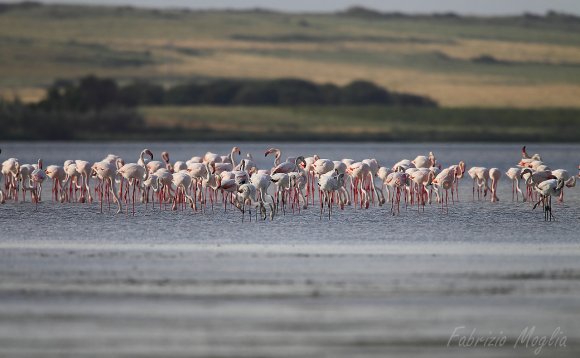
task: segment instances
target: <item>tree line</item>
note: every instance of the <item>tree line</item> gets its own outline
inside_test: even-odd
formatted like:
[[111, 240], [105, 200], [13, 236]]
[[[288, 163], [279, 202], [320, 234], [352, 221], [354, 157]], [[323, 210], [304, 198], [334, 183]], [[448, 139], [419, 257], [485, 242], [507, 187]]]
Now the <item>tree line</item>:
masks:
[[120, 86], [114, 80], [88, 76], [77, 81], [57, 81], [48, 89], [46, 98], [39, 103], [37, 107], [49, 110], [56, 109], [69, 109], [85, 111], [89, 109], [98, 109], [112, 106], [133, 107], [147, 105], [208, 105], [231, 106], [282, 106], [305, 105], [373, 105], [427, 107], [436, 107], [437, 103], [430, 98], [411, 94], [393, 92], [367, 81], [355, 81], [342, 87], [331, 84], [319, 84], [299, 79], [249, 80], [226, 79], [197, 83], [188, 83], [166, 88], [158, 84], [142, 81]]
[[409, 94], [391, 92], [370, 82], [356, 81], [342, 87], [330, 84], [321, 85], [298, 79], [281, 79], [266, 81], [232, 80], [219, 80], [202, 83], [189, 83], [166, 88], [157, 84], [140, 81], [120, 86], [114, 79], [86, 76], [76, 81], [68, 80], [57, 80], [47, 89], [45, 97], [37, 103], [23, 103], [17, 99], [13, 101], [0, 100], [0, 139], [66, 140], [71, 139], [94, 138], [95, 136], [124, 138], [142, 134], [154, 128], [147, 128], [144, 119], [135, 107], [147, 105], [183, 105], [258, 106], [328, 105], [345, 105], [354, 106], [363, 105], [437, 107], [437, 103], [428, 98]]

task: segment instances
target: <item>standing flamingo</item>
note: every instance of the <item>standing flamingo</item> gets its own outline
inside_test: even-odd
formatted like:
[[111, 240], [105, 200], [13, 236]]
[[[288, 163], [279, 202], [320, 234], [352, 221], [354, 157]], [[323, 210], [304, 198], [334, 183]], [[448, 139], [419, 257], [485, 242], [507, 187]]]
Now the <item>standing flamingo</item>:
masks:
[[[559, 169], [551, 171], [551, 174], [557, 179], [561, 179], [565, 182], [565, 187], [571, 188], [575, 186], [576, 184], [576, 177], [572, 175], [569, 174], [567, 170], [562, 169]], [[563, 188], [558, 198], [558, 202], [563, 202], [564, 196], [564, 188]]]
[[[321, 195], [320, 204], [321, 208], [320, 213], [320, 219], [324, 211], [325, 203], [328, 208], [328, 215], [329, 221], [331, 217], [332, 209], [334, 198], [333, 194], [343, 185], [344, 178], [344, 174], [340, 173], [339, 175], [335, 170], [334, 174], [330, 173], [320, 176], [318, 184], [320, 189]], [[339, 203], [341, 207], [344, 207], [345, 201], [339, 195]]]
[[540, 194], [540, 199], [533, 207], [534, 210], [540, 203], [542, 203], [546, 221], [551, 221], [554, 217], [552, 213], [551, 202], [551, 196], [559, 196], [565, 184], [563, 179], [549, 179], [544, 181], [543, 181], [535, 186], [536, 191]]
[[9, 158], [2, 163], [2, 168], [1, 172], [4, 177], [5, 184], [5, 188], [7, 192], [7, 197], [8, 199], [12, 198], [16, 201], [18, 201], [18, 177], [20, 170], [20, 164], [17, 158]]
[[118, 207], [117, 214], [121, 213], [122, 209], [121, 204], [121, 200], [119, 197], [115, 186], [117, 169], [115, 163], [108, 161], [104, 160], [93, 164], [92, 170], [100, 181], [99, 197], [100, 199], [100, 212], [103, 213], [103, 203], [104, 199], [103, 197], [107, 192], [107, 200], [110, 204], [110, 200], [108, 194], [109, 190], [113, 197], [116, 202]]
[[489, 171], [489, 176], [491, 180], [491, 191], [492, 195], [491, 196], [491, 200], [492, 202], [499, 201], [499, 199], [497, 195], [497, 188], [499, 180], [501, 177], [501, 171], [497, 168], [491, 168]]
[[[90, 187], [91, 165], [89, 162], [82, 160], [75, 160], [76, 169], [79, 174], [81, 178], [81, 196], [80, 201], [85, 202], [88, 198], [88, 202], [91, 203], [93, 199], [92, 198]], [[85, 196], [86, 193], [86, 198]]]
[[[153, 157], [153, 153], [148, 149], [144, 149], [140, 154], [138, 163], [145, 163], [142, 165], [134, 163], [129, 163], [124, 165], [117, 170], [117, 174], [121, 175], [125, 179], [128, 181], [128, 185], [133, 187], [132, 194], [132, 214], [135, 215], [135, 192], [137, 188], [141, 186], [143, 181], [147, 179], [149, 173], [145, 168], [146, 163], [144, 159], [144, 155], [147, 154], [152, 161]], [[128, 213], [128, 207], [127, 209], [127, 215]]]
[[505, 173], [508, 178], [512, 181], [512, 201], [517, 200], [515, 201], [519, 200], [518, 193], [522, 194], [523, 200], [524, 202], [526, 199], [524, 195], [519, 186], [519, 182], [521, 174], [521, 169], [516, 167], [512, 167]]
[[30, 177], [34, 187], [33, 192], [34, 201], [36, 205], [41, 201], [42, 188], [42, 184], [46, 178], [46, 174], [43, 169], [43, 163], [41, 159], [38, 160], [37, 168], [32, 172]]

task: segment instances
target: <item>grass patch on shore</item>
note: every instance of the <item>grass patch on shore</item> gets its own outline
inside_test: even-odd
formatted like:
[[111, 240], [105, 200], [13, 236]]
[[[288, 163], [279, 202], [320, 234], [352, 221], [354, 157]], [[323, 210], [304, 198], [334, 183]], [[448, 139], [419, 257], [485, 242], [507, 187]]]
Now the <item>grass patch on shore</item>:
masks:
[[580, 142], [580, 109], [536, 109], [530, 110], [510, 109], [458, 108], [393, 108], [374, 106], [355, 107], [335, 106], [331, 107], [313, 106], [287, 107], [220, 107], [206, 106], [166, 107], [145, 107], [140, 109], [149, 130], [164, 138], [222, 140], [341, 140], [364, 141], [497, 141]]

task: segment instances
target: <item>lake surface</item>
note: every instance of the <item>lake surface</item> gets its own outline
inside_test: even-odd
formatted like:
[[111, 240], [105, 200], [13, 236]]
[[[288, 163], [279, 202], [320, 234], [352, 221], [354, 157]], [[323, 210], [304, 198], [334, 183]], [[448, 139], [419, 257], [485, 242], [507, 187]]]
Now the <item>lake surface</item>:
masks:
[[[0, 355], [5, 356], [210, 356], [223, 357], [374, 356], [534, 356], [533, 348], [514, 344], [524, 328], [535, 326], [535, 334], [551, 336], [558, 326], [567, 338], [566, 347], [543, 347], [540, 355], [576, 357], [580, 352], [580, 197], [578, 187], [566, 190], [564, 204], [554, 204], [555, 222], [544, 222], [541, 210], [532, 210], [531, 204], [511, 201], [511, 183], [503, 176], [499, 185], [499, 203], [471, 200], [471, 180], [461, 182], [460, 199], [444, 214], [436, 203], [419, 212], [414, 208], [402, 209], [399, 216], [390, 216], [389, 207], [335, 210], [331, 220], [319, 219], [318, 207], [275, 217], [275, 221], [241, 222], [241, 213], [216, 209], [214, 213], [174, 212], [137, 206], [136, 216], [115, 215], [113, 210], [99, 215], [98, 204], [53, 204], [48, 188], [37, 210], [30, 202], [0, 204]], [[433, 151], [444, 167], [463, 160], [470, 166], [498, 167], [504, 172], [520, 159], [520, 144], [394, 144], [281, 143], [282, 157], [313, 154], [333, 160], [375, 158], [384, 166]], [[1, 143], [0, 161], [16, 156], [23, 163], [33, 163], [41, 156], [46, 166], [69, 159], [99, 160], [111, 152], [123, 156], [127, 162], [135, 162], [142, 148], [150, 148], [158, 159], [161, 151], [169, 151], [172, 162], [210, 151], [226, 155], [234, 143]], [[529, 153], [539, 153], [552, 169], [563, 168], [575, 174], [580, 163], [580, 145], [529, 145]], [[507, 335], [504, 347], [457, 347], [457, 340], [447, 344], [455, 328], [468, 335], [476, 328], [476, 336]], [[240, 143], [242, 153], [251, 152], [259, 166], [270, 167], [274, 159], [263, 155], [271, 143]]]

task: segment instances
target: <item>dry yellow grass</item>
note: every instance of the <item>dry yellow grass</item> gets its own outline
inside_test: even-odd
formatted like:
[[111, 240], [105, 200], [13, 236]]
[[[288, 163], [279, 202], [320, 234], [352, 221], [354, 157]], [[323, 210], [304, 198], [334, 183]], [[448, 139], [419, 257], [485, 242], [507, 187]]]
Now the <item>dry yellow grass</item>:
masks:
[[559, 64], [564, 63], [580, 63], [580, 48], [571, 46], [490, 40], [456, 40], [452, 43], [419, 43], [363, 41], [309, 42], [278, 42], [240, 41], [228, 39], [201, 38], [187, 40], [177, 39], [145, 39], [136, 41], [120, 40], [109, 41], [115, 48], [140, 50], [155, 48], [170, 49], [174, 47], [186, 48], [196, 50], [238, 51], [243, 50], [278, 50], [314, 52], [319, 51], [327, 52], [354, 51], [362, 51], [372, 53], [389, 53], [412, 54], [435, 52], [439, 52], [458, 59], [469, 59], [485, 55], [490, 55], [500, 60]]
[[[580, 44], [568, 37], [563, 27], [553, 23], [542, 24], [546, 28], [522, 28], [522, 23], [504, 24], [499, 33], [492, 23], [486, 24], [438, 20], [396, 20], [370, 23], [363, 19], [324, 16], [211, 13], [171, 16], [131, 10], [120, 16], [114, 10], [81, 8], [55, 11], [71, 14], [62, 21], [47, 7], [29, 15], [16, 12], [3, 16], [0, 31], [0, 95], [8, 99], [16, 94], [26, 101], [37, 100], [42, 94], [42, 89], [57, 78], [76, 78], [89, 74], [116, 78], [121, 80], [146, 79], [172, 84], [194, 77], [272, 78], [291, 77], [342, 85], [358, 79], [370, 80], [390, 89], [430, 96], [446, 107], [471, 106], [496, 107], [580, 107], [580, 80], [574, 80], [580, 72], [576, 66], [558, 66], [562, 64], [580, 64]], [[115, 59], [133, 56], [137, 54], [149, 53], [152, 64], [115, 66]], [[469, 60], [487, 54], [499, 60], [512, 61], [512, 65], [490, 65], [473, 63]], [[112, 62], [105, 64], [97, 60], [101, 48]], [[269, 35], [285, 37], [286, 41], [267, 41]], [[233, 35], [245, 35], [248, 40], [235, 40]], [[312, 25], [296, 26], [304, 18]], [[446, 54], [450, 59], [433, 54]], [[76, 52], [72, 60], [66, 56]]]
[[247, 54], [217, 53], [211, 56], [189, 57], [184, 63], [167, 65], [158, 69], [160, 74], [187, 75], [263, 78], [294, 77], [304, 78], [321, 83], [332, 83], [343, 85], [357, 79], [370, 80], [393, 90], [428, 95], [440, 102], [444, 106], [452, 107], [471, 106], [495, 107], [510, 106], [524, 108], [557, 107], [580, 107], [580, 86], [571, 84], [542, 84], [531, 86], [524, 84], [518, 85], [504, 84], [501, 77], [457, 74], [444, 74], [430, 73], [422, 71], [335, 63], [325, 63], [302, 60], [260, 56]]

